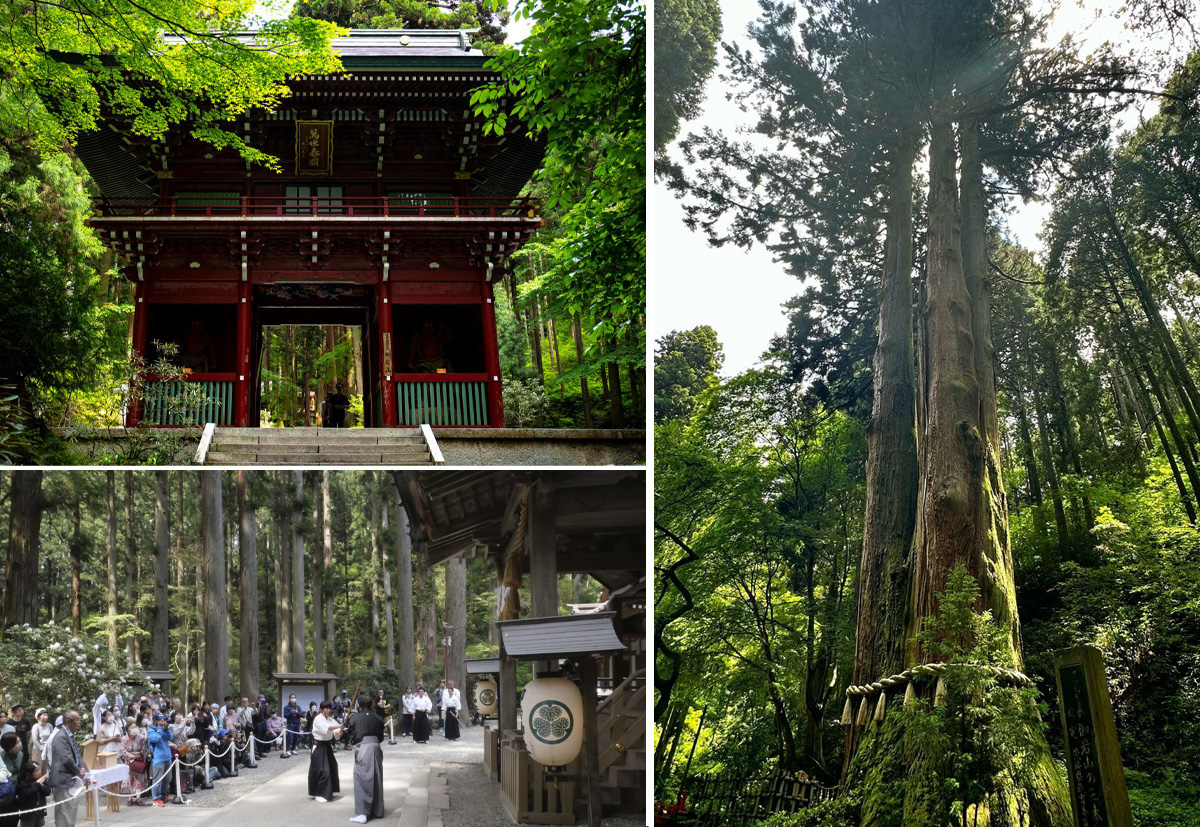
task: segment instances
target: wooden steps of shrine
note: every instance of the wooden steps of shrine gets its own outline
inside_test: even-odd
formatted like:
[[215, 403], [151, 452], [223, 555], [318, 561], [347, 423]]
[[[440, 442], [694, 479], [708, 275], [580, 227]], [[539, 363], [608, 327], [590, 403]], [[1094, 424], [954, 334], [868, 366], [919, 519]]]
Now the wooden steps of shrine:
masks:
[[216, 430], [204, 459], [206, 465], [379, 465], [396, 466], [429, 465], [433, 461], [428, 447], [420, 430], [295, 428], [291, 429], [222, 428]]

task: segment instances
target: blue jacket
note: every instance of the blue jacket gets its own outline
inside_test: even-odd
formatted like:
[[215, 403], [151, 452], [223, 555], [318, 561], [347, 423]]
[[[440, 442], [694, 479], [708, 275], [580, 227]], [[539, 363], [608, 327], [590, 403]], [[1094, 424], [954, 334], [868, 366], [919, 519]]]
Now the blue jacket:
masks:
[[295, 704], [289, 703], [283, 708], [283, 714], [290, 727], [288, 728], [298, 732], [300, 728], [300, 720], [303, 714], [302, 710], [298, 703]]
[[169, 730], [165, 727], [151, 726], [148, 731], [147, 742], [152, 752], [152, 764], [169, 763], [172, 759], [170, 748], [171, 738]]

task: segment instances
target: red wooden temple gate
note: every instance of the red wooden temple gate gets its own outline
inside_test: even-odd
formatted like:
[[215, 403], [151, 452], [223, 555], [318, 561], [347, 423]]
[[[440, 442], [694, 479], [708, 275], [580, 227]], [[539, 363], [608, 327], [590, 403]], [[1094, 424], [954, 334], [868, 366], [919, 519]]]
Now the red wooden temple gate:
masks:
[[351, 325], [363, 331], [364, 423], [370, 427], [463, 426], [504, 427], [493, 290], [511, 255], [541, 224], [537, 203], [518, 195], [541, 159], [542, 149], [517, 127], [504, 136], [485, 135], [469, 107], [469, 91], [494, 77], [460, 31], [354, 31], [335, 42], [347, 74], [295, 78], [279, 111], [249, 113], [238, 127], [247, 142], [281, 159], [281, 173], [251, 166], [230, 150], [216, 150], [175, 127], [161, 142], [122, 133], [120, 122], [81, 137], [78, 153], [101, 189], [91, 224], [120, 257], [123, 273], [137, 286], [132, 348], [150, 363], [157, 358], [158, 343], [174, 342], [188, 382], [204, 382], [203, 403], [184, 414], [167, 414], [176, 383], [148, 383], [141, 403], [130, 407], [127, 423], [258, 425], [262, 327], [280, 324]]

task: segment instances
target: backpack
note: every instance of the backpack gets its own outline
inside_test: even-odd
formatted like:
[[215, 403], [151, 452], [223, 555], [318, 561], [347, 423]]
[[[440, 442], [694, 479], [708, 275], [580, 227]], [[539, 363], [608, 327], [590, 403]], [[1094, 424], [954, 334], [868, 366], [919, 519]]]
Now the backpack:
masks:
[[15, 800], [16, 786], [6, 767], [0, 766], [0, 806], [8, 806]]

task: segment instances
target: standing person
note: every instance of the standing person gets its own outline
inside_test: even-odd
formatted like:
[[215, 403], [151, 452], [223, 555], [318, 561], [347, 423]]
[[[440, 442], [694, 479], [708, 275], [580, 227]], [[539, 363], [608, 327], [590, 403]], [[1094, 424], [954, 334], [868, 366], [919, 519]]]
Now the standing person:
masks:
[[270, 751], [271, 747], [267, 729], [267, 722], [270, 716], [269, 706], [264, 694], [260, 694], [252, 712], [254, 736], [257, 740], [253, 741], [256, 759], [261, 754]]
[[443, 679], [439, 684], [432, 701], [434, 702], [437, 722], [437, 728], [442, 728], [444, 723], [443, 719], [444, 711], [443, 700], [446, 684]]
[[311, 749], [312, 743], [313, 721], [319, 713], [318, 703], [314, 702], [310, 702], [310, 707], [304, 718], [304, 727], [305, 734], [303, 738], [303, 745], [307, 748]]
[[127, 724], [125, 737], [121, 743], [121, 760], [130, 768], [128, 779], [123, 783], [121, 791], [123, 795], [133, 796], [130, 800], [131, 806], [144, 806], [142, 794], [145, 790], [149, 765], [146, 759], [146, 735], [138, 729], [136, 722], [131, 721]]
[[289, 695], [289, 702], [284, 706], [283, 713], [286, 731], [285, 740], [285, 749], [281, 757], [287, 758], [294, 754], [302, 736], [301, 729], [301, 723], [303, 712], [296, 699], [296, 695], [293, 693]]
[[32, 727], [32, 722], [28, 719], [24, 717], [24, 706], [19, 703], [12, 706], [12, 715], [9, 722], [20, 740], [22, 745], [22, 751], [27, 759], [30, 754], [30, 734]]
[[162, 713], [154, 713], [152, 725], [147, 734], [147, 744], [152, 756], [152, 767], [151, 776], [153, 780], [152, 791], [153, 805], [157, 807], [163, 807], [162, 790], [165, 783], [165, 776], [171, 763], [170, 740], [170, 734], [166, 726], [165, 719]]
[[444, 735], [447, 740], [458, 740], [460, 736], [459, 719], [459, 714], [461, 710], [461, 699], [459, 691], [456, 689], [453, 681], [449, 681], [443, 695], [442, 703], [445, 717], [444, 730]]
[[405, 688], [405, 692], [402, 698], [402, 736], [411, 736], [413, 733], [413, 722], [414, 716], [413, 703], [415, 696], [411, 686]]
[[122, 737], [123, 727], [117, 720], [116, 712], [112, 707], [104, 711], [102, 720], [97, 737], [102, 751], [109, 751], [115, 747], [119, 747], [119, 743]]
[[371, 709], [372, 703], [368, 695], [364, 694], [358, 698], [358, 711], [355, 715], [352, 724], [355, 747], [354, 785], [355, 815], [350, 821], [356, 823], [365, 823], [371, 818], [382, 818], [384, 814], [382, 760], [381, 744], [384, 728], [382, 719]]
[[48, 771], [48, 755], [43, 755], [47, 743], [54, 730], [53, 726], [49, 721], [49, 716], [46, 709], [40, 707], [36, 712], [35, 716], [37, 723], [31, 728], [30, 755], [31, 759], [38, 767], [38, 775], [45, 775]]
[[0, 708], [0, 735], [7, 733], [11, 733], [15, 734], [16, 730], [8, 721], [8, 711]]
[[414, 720], [413, 738], [415, 743], [428, 743], [431, 731], [429, 713], [432, 709], [432, 701], [426, 694], [423, 686], [418, 685], [417, 694], [413, 700]]
[[315, 797], [317, 803], [326, 803], [340, 788], [337, 763], [333, 753], [332, 740], [342, 734], [343, 726], [332, 717], [332, 703], [326, 700], [322, 702], [319, 713], [314, 720], [313, 727], [314, 748], [311, 755], [308, 785], [308, 794]]
[[20, 816], [19, 827], [44, 827], [46, 814], [45, 809], [48, 788], [46, 784], [47, 778], [45, 774], [39, 774], [36, 764], [27, 760], [21, 770], [21, 777], [16, 786], [16, 802], [18, 811], [32, 811]]
[[101, 694], [97, 697], [92, 708], [93, 724], [93, 737], [99, 738], [105, 710], [109, 708], [110, 704], [108, 693], [112, 687], [106, 685], [102, 690]]
[[323, 423], [325, 427], [342, 428], [346, 427], [346, 412], [350, 406], [350, 400], [343, 392], [343, 386], [340, 382], [335, 384], [335, 393], [328, 393], [325, 402], [326, 414], [327, 418]]
[[16, 814], [19, 809], [16, 802], [16, 786], [21, 778], [21, 769], [25, 762], [25, 757], [21, 747], [21, 741], [16, 733], [5, 733], [0, 738], [0, 766], [6, 779], [11, 784], [6, 795], [0, 796], [0, 827], [18, 827], [20, 817]]
[[75, 739], [75, 733], [79, 730], [81, 721], [79, 712], [70, 708], [62, 715], [63, 725], [50, 742], [50, 774], [49, 781], [53, 792], [55, 823], [55, 827], [74, 827], [78, 810], [79, 798], [71, 794], [71, 788], [76, 778], [82, 780], [87, 771]]

